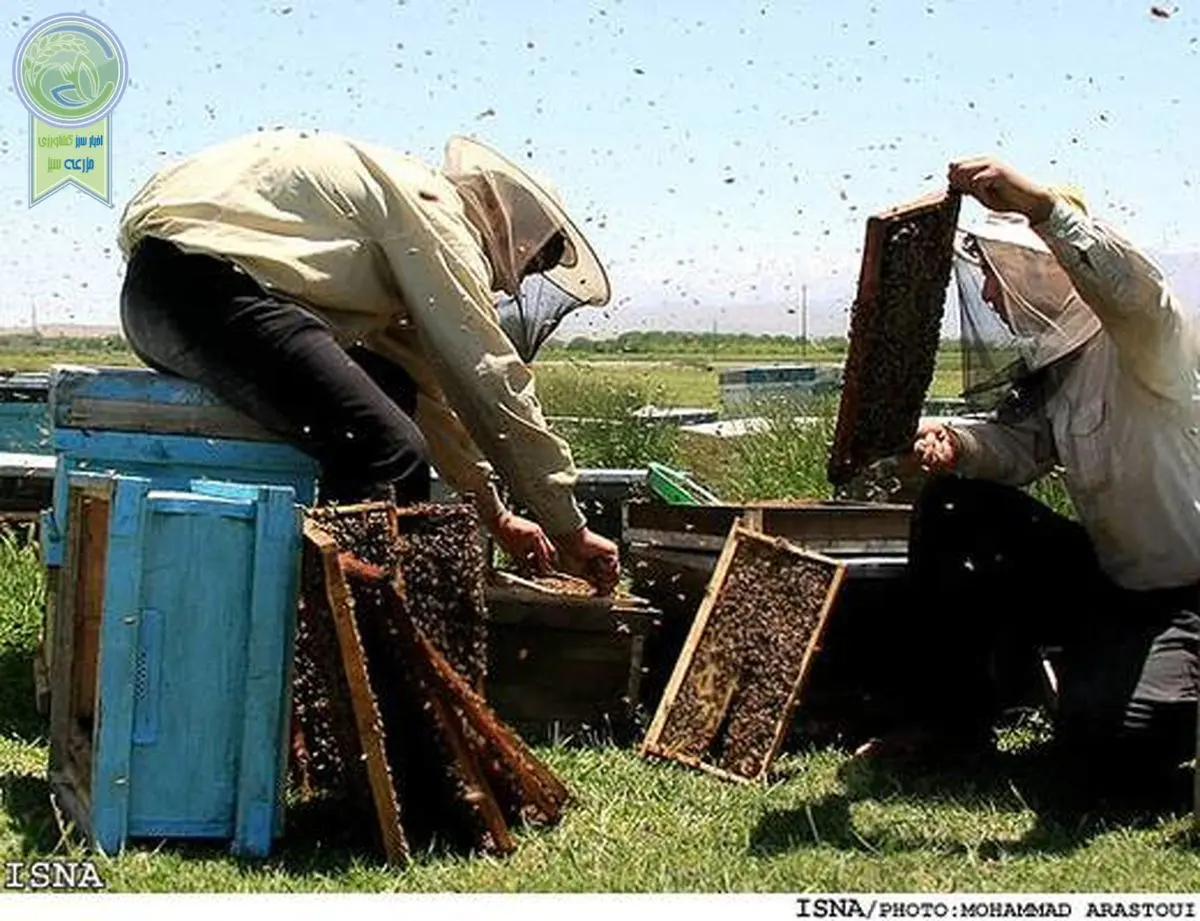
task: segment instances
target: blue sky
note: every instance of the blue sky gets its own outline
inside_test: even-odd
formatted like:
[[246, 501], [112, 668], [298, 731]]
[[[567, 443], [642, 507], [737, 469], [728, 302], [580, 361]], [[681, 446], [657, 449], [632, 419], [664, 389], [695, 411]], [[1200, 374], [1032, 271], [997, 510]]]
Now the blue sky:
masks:
[[787, 3], [702, 0], [375, 0], [172, 3], [123, 0], [71, 5], [5, 0], [0, 26], [6, 68], [24, 32], [41, 18], [65, 11], [86, 12], [108, 24], [126, 47], [132, 81], [113, 118], [113, 209], [68, 188], [28, 208], [28, 117], [8, 82], [0, 96], [0, 327], [27, 323], [35, 299], [40, 323], [115, 324], [122, 264], [114, 240], [122, 205], [155, 169], [212, 143], [274, 124], [314, 128], [370, 139], [437, 162], [450, 133], [474, 133], [554, 182], [611, 269], [615, 295], [609, 310], [577, 313], [570, 330], [599, 333], [645, 327], [795, 331], [799, 284], [808, 284], [814, 333], [843, 331], [867, 215], [942, 186], [947, 162], [955, 156], [995, 152], [1038, 180], [1077, 183], [1094, 209], [1139, 242], [1160, 252], [1200, 251], [1200, 10], [1185, 4], [1166, 19], [1152, 15], [1149, 2], [880, 0]]

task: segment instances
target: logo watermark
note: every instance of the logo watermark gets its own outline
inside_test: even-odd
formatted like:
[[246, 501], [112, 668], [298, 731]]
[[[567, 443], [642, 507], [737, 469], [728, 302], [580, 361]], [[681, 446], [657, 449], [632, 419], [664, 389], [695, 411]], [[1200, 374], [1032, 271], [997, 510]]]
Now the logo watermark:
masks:
[[3, 890], [57, 890], [78, 891], [101, 890], [107, 887], [92, 861], [83, 860], [47, 859], [27, 862], [21, 861], [9, 861], [4, 864], [3, 880], [0, 886]]
[[69, 13], [53, 16], [34, 25], [17, 46], [12, 73], [17, 94], [30, 113], [31, 125], [30, 208], [63, 187], [72, 184], [111, 208], [111, 113], [121, 98], [129, 78], [126, 55], [115, 35], [102, 22], [82, 14]]

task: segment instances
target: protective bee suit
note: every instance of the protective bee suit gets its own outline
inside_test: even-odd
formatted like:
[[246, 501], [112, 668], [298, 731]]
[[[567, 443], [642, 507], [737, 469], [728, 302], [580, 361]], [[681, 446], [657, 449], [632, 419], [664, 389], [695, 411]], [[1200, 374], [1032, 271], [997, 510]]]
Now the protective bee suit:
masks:
[[[1078, 514], [1093, 541], [1103, 569], [1117, 583], [1129, 589], [1150, 589], [1190, 584], [1200, 580], [1200, 355], [1194, 325], [1167, 286], [1159, 269], [1123, 239], [1062, 197], [1047, 222], [1035, 232], [1023, 221], [997, 215], [961, 236], [955, 264], [962, 318], [967, 399], [1003, 392], [995, 422], [959, 421], [950, 426], [960, 442], [962, 475], [1023, 486], [1059, 465]], [[982, 265], [994, 272], [1002, 297], [996, 308], [982, 303]]]
[[[1127, 788], [1150, 788], [1159, 783], [1130, 780], [1148, 770], [1167, 772], [1194, 749], [1200, 644], [1200, 352], [1193, 324], [1153, 263], [1116, 232], [1091, 218], [1075, 200], [1059, 195], [1046, 221], [1031, 228], [1024, 219], [995, 215], [960, 234], [954, 261], [963, 326], [965, 395], [991, 415], [953, 420], [947, 426], [958, 450], [954, 473], [930, 479], [914, 508], [908, 563], [915, 599], [933, 599], [908, 651], [902, 698], [911, 703], [917, 724], [957, 741], [988, 739], [1000, 711], [1028, 698], [1044, 660], [1053, 664], [1047, 683], [1056, 744], [1080, 762], [1068, 772], [1076, 781], [1110, 771]], [[1020, 489], [1058, 466], [1079, 519], [1069, 520]]]
[[331, 134], [281, 130], [242, 137], [216, 145], [156, 173], [131, 199], [121, 219], [120, 246], [129, 262], [122, 297], [122, 324], [132, 348], [151, 366], [200, 382], [225, 401], [321, 461], [321, 492], [348, 502], [381, 484], [413, 483], [414, 499], [424, 491], [414, 472], [431, 461], [451, 488], [474, 497], [485, 522], [504, 510], [495, 483], [500, 479], [551, 535], [576, 533], [586, 522], [572, 494], [577, 473], [568, 444], [548, 427], [527, 362], [564, 315], [582, 304], [605, 304], [611, 295], [607, 278], [589, 244], [552, 193], [488, 146], [462, 136], [449, 140], [440, 169], [386, 147]]

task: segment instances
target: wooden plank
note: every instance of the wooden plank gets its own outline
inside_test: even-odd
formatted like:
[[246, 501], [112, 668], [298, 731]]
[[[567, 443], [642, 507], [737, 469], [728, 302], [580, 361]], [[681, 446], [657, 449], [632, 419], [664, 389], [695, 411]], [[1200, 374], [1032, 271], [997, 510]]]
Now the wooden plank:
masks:
[[899, 453], [910, 447], [933, 374], [951, 268], [952, 249], [961, 199], [957, 193], [935, 193], [868, 218], [856, 299], [852, 312], [841, 404], [826, 473], [833, 485], [844, 486], [871, 463]]
[[48, 774], [48, 782], [61, 814], [68, 824], [67, 828], [60, 827], [60, 833], [65, 834], [69, 831], [73, 831], [88, 842], [93, 838], [93, 829], [91, 820], [92, 808], [91, 800], [88, 790], [89, 775], [81, 775], [76, 767], [68, 763], [62, 767], [53, 769]]
[[304, 539], [319, 556], [325, 580], [326, 596], [335, 625], [346, 679], [350, 690], [352, 708], [363, 753], [385, 855], [390, 864], [405, 865], [409, 859], [408, 843], [402, 828], [400, 807], [388, 768], [383, 733], [383, 721], [371, 687], [366, 664], [366, 655], [354, 618], [350, 591], [338, 559], [338, 543], [312, 520], [306, 520], [303, 529]]
[[73, 663], [73, 714], [76, 719], [91, 720], [94, 715], [101, 620], [103, 607], [108, 548], [108, 530], [110, 503], [108, 497], [91, 496], [84, 494], [76, 511], [69, 519], [69, 527], [79, 529], [78, 535], [80, 558], [77, 580], [72, 589], [74, 593], [74, 625], [75, 633]]
[[643, 746], [643, 753], [711, 767], [750, 780], [764, 779], [787, 733], [844, 577], [844, 565], [801, 549], [780, 538], [762, 535], [739, 523], [734, 526]]
[[91, 787], [93, 794], [93, 846], [112, 856], [124, 847], [129, 829], [136, 659], [148, 519], [147, 498], [151, 485], [148, 479], [121, 477], [114, 487], [109, 523], [109, 549], [105, 580], [104, 611], [101, 622], [100, 645], [104, 651], [97, 675], [97, 691], [104, 703], [103, 718], [95, 721]]
[[234, 843], [234, 852], [266, 857], [279, 830], [278, 804], [285, 793], [279, 747], [264, 745], [263, 739], [281, 739], [289, 713], [287, 680], [292, 656], [290, 622], [294, 619], [298, 601], [299, 526], [294, 489], [262, 486], [246, 490], [255, 492], [255, 538], [249, 626], [246, 641], [246, 684], [240, 752]]
[[626, 543], [685, 550], [718, 553], [723, 546], [733, 521], [749, 513], [761, 516], [761, 532], [786, 538], [812, 549], [847, 553], [879, 552], [907, 546], [912, 509], [905, 505], [872, 505], [853, 503], [762, 504], [742, 506], [700, 507], [669, 506], [650, 502], [628, 502], [625, 507], [623, 538]]
[[[414, 657], [409, 663], [414, 667], [430, 673], [424, 678], [429, 695], [425, 698], [442, 743], [448, 747], [454, 772], [466, 788], [463, 799], [477, 815], [486, 829], [486, 839], [480, 843], [488, 850], [499, 855], [507, 855], [515, 851], [516, 844], [488, 782], [464, 735], [462, 723], [457, 720], [449, 701], [433, 678], [437, 673], [430, 666], [430, 659], [418, 660]], [[424, 650], [426, 654], [437, 649], [431, 643], [426, 643]], [[420, 647], [418, 631], [417, 640], [411, 648], [414, 652]], [[404, 610], [399, 619], [408, 620], [408, 614]], [[453, 675], [453, 671], [448, 664], [444, 667]]]
[[668, 714], [674, 705], [686, 676], [688, 664], [703, 635], [736, 549], [736, 542], [733, 538], [739, 528], [736, 520], [730, 530], [730, 536], [718, 560], [699, 610], [690, 630], [674, 670], [662, 697], [659, 706], [648, 730], [642, 748], [643, 754], [661, 753], [660, 739]]
[[[78, 611], [81, 595], [87, 596], [82, 586], [87, 554], [86, 529], [77, 526], [67, 534], [63, 565], [56, 579], [57, 589], [52, 613], [54, 618], [47, 635], [49, 656], [50, 708], [50, 769], [61, 768], [68, 760], [70, 733], [77, 714], [76, 699], [76, 632], [81, 616]], [[85, 502], [107, 506], [111, 504], [113, 484], [110, 479], [91, 486], [74, 484], [68, 488], [66, 499], [70, 521], [83, 522]], [[93, 679], [96, 665], [91, 663]], [[93, 643], [93, 651], [99, 648]]]
[[169, 434], [250, 441], [279, 442], [281, 438], [243, 414], [223, 405], [169, 404], [155, 402], [112, 400], [80, 397], [67, 404], [59, 414], [59, 427], [136, 433]]
[[439, 679], [453, 691], [453, 700], [469, 725], [481, 736], [491, 741], [505, 760], [520, 767], [516, 774], [526, 801], [546, 817], [556, 816], [563, 805], [570, 800], [569, 793], [556, 776], [545, 767], [517, 735], [502, 724], [489, 709], [484, 701], [453, 669], [432, 643], [418, 631], [417, 638]]

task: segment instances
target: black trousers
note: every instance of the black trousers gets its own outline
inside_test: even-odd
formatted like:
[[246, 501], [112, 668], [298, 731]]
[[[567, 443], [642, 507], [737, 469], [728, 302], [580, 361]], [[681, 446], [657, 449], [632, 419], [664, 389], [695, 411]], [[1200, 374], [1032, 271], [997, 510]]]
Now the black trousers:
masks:
[[150, 367], [198, 382], [223, 401], [317, 460], [322, 468], [319, 489], [321, 502], [351, 502], [393, 497], [402, 503], [427, 499], [430, 491], [429, 453], [425, 440], [412, 418], [416, 404], [416, 385], [402, 368], [360, 346], [342, 349], [325, 320], [283, 296], [268, 292], [228, 261], [199, 254], [186, 254], [168, 242], [148, 237], [132, 252], [121, 295], [121, 319], [125, 335], [135, 353]]
[[1200, 642], [1200, 587], [1194, 585], [1140, 592], [1120, 588], [1102, 573], [1085, 529], [1019, 490], [987, 482], [945, 476], [928, 483], [915, 506], [910, 543], [910, 568], [914, 605], [909, 692], [929, 723], [950, 732], [975, 733], [991, 727], [1011, 696], [1037, 669], [1038, 649], [1051, 649], [1059, 686], [1053, 723], [1057, 745], [1083, 758], [1102, 757], [1105, 763], [1178, 764], [1194, 753]]

